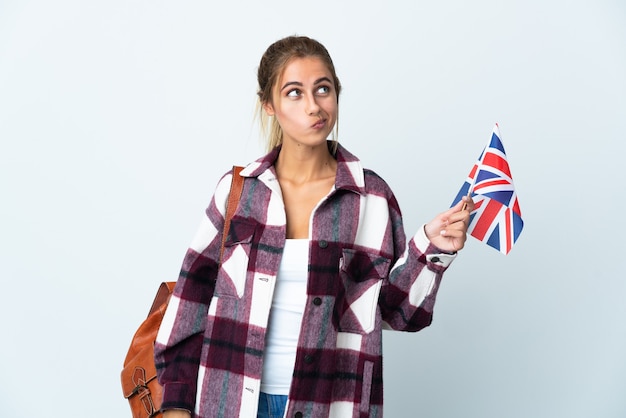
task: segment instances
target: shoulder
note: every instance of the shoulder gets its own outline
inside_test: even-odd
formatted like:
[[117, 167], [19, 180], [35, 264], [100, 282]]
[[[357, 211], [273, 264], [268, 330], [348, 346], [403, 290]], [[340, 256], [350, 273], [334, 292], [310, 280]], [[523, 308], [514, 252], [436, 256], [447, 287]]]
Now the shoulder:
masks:
[[391, 212], [395, 213], [399, 216], [401, 216], [401, 212], [399, 204], [389, 184], [379, 175], [375, 171], [365, 168], [363, 169], [365, 185], [365, 193], [368, 198], [374, 197], [380, 200], [384, 200], [386, 205]]
[[393, 196], [393, 192], [391, 188], [387, 182], [378, 174], [374, 171], [364, 167], [363, 171], [365, 183], [365, 187], [366, 193], [382, 194], [388, 196]]
[[221, 208], [224, 207], [229, 196], [233, 177], [234, 171], [233, 167], [226, 172], [222, 175], [218, 181], [214, 191], [213, 200], [216, 205]]

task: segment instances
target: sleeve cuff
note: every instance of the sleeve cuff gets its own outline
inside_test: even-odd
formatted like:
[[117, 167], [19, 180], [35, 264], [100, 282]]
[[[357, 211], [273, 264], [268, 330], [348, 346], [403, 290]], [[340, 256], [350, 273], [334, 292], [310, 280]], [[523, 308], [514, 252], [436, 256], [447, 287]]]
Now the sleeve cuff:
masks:
[[174, 382], [170, 383], [166, 383], [163, 387], [163, 400], [161, 408], [162, 411], [166, 410], [177, 409], [189, 411], [190, 413], [194, 410], [195, 400], [195, 394], [193, 389], [187, 384], [180, 382]]
[[447, 268], [457, 256], [457, 253], [450, 253], [443, 251], [431, 243], [426, 234], [424, 228], [423, 224], [418, 230], [413, 239], [417, 248], [425, 257], [427, 261], [433, 267], [433, 270], [439, 270]]

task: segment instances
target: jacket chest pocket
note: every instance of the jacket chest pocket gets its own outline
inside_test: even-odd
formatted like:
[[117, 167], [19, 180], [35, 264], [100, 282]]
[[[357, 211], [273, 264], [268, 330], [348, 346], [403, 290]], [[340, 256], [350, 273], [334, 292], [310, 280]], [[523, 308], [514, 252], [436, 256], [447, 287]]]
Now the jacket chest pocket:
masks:
[[343, 296], [338, 298], [335, 308], [339, 320], [338, 331], [365, 334], [372, 332], [375, 327], [379, 296], [383, 280], [387, 277], [391, 261], [377, 254], [343, 248], [339, 272], [341, 280]]
[[239, 219], [232, 219], [229, 232], [224, 245], [224, 249], [215, 287], [215, 296], [220, 297], [229, 297], [242, 298], [244, 293], [249, 263], [253, 240], [256, 227], [256, 223]]

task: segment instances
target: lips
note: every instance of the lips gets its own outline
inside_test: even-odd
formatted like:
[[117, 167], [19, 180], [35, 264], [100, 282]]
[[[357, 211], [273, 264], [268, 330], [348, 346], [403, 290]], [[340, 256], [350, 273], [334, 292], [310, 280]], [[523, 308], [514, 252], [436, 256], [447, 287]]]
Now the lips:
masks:
[[326, 123], [326, 119], [320, 119], [314, 124], [312, 126], [313, 129], [320, 129], [325, 127]]

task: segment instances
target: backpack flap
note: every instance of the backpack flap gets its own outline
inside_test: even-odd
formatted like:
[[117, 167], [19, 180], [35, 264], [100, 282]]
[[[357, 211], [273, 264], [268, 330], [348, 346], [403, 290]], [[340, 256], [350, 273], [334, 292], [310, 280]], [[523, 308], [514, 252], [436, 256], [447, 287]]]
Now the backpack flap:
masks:
[[171, 294], [176, 282], [161, 283], [148, 317], [144, 321], [137, 330], [133, 338], [126, 357], [121, 375], [121, 382], [124, 397], [129, 401], [134, 418], [147, 418], [156, 416], [159, 412], [162, 398], [162, 389], [157, 380], [156, 368], [154, 362], [154, 355], [153, 346]]

